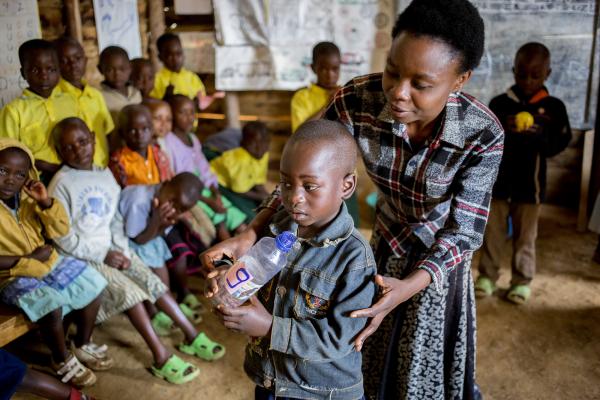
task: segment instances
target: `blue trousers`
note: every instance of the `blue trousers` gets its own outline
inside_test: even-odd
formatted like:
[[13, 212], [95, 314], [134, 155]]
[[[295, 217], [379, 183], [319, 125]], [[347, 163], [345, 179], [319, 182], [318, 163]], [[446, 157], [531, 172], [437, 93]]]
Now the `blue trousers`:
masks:
[[[296, 399], [285, 397], [278, 397], [276, 398], [274, 393], [262, 387], [256, 385], [255, 390], [255, 400], [273, 400], [277, 399], [278, 400], [296, 400]], [[363, 396], [362, 400], [365, 400], [365, 397]]]

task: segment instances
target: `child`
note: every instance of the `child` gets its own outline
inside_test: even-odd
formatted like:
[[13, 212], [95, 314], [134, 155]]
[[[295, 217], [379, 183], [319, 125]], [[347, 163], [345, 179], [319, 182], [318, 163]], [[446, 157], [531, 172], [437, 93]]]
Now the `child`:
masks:
[[[59, 255], [47, 241], [69, 233], [69, 222], [62, 204], [48, 196], [45, 186], [37, 180], [37, 173], [34, 166], [34, 157], [28, 148], [14, 139], [4, 138], [0, 140], [0, 258], [0, 297], [3, 302], [20, 308], [30, 320], [38, 324], [52, 355], [51, 362], [53, 370], [65, 381], [81, 387], [94, 384], [96, 380], [94, 373], [80, 363], [97, 370], [106, 370], [112, 366], [113, 360], [107, 356], [105, 348], [97, 346], [90, 341], [100, 301], [100, 295], [106, 284], [104, 278], [82, 261]], [[68, 323], [63, 329], [63, 317], [71, 312], [78, 329], [70, 352], [67, 348], [64, 329], [68, 328]]]
[[259, 122], [245, 124], [243, 128], [241, 146], [225, 152], [210, 161], [211, 170], [217, 177], [221, 192], [239, 209], [251, 220], [254, 216], [254, 210], [268, 194], [264, 186], [267, 180], [270, 138], [265, 125]]
[[114, 124], [105, 102], [103, 95], [100, 91], [86, 83], [83, 79], [85, 73], [87, 60], [83, 48], [77, 40], [69, 37], [63, 37], [54, 42], [58, 54], [60, 70], [62, 78], [57, 86], [65, 93], [71, 94], [77, 101], [79, 106], [79, 115], [96, 135], [96, 144], [94, 158], [94, 162], [101, 167], [106, 167], [108, 163], [109, 153], [107, 138], [114, 128]]
[[105, 79], [101, 85], [101, 90], [108, 108], [114, 121], [118, 121], [119, 112], [126, 106], [132, 104], [139, 104], [142, 100], [142, 96], [139, 90], [130, 84], [131, 67], [127, 52], [123, 48], [115, 46], [108, 46], [100, 53], [98, 69], [103, 74]]
[[[507, 294], [507, 300], [520, 305], [528, 301], [531, 293], [530, 284], [536, 269], [535, 246], [540, 205], [545, 195], [546, 171], [546, 158], [556, 155], [567, 146], [571, 138], [571, 131], [565, 106], [562, 101], [549, 95], [544, 83], [550, 74], [550, 51], [541, 43], [527, 43], [517, 51], [513, 70], [516, 83], [505, 93], [491, 100], [490, 108], [498, 117], [505, 131], [504, 153], [493, 192], [491, 211], [486, 229], [479, 268], [480, 275], [475, 285], [477, 297], [485, 297], [493, 294], [498, 277], [506, 239], [508, 216], [513, 220], [513, 249], [511, 286]], [[518, 131], [515, 115], [524, 111], [533, 115], [534, 123], [524, 131]]]
[[35, 158], [35, 166], [41, 173], [42, 181], [48, 182], [59, 167], [59, 161], [53, 146], [49, 143], [50, 133], [54, 125], [64, 118], [78, 115], [78, 106], [76, 100], [56, 87], [60, 78], [59, 73], [58, 59], [55, 48], [50, 42], [39, 39], [33, 39], [22, 44], [19, 48], [19, 59], [21, 66], [21, 73], [29, 86], [23, 92], [22, 96], [11, 101], [0, 112], [0, 137], [11, 137], [20, 141], [31, 150]]
[[182, 95], [174, 95], [169, 98], [173, 117], [173, 132], [168, 133], [165, 137], [165, 144], [172, 163], [174, 173], [190, 172], [198, 176], [204, 186], [199, 203], [212, 222], [218, 229], [218, 239], [224, 240], [230, 237], [229, 233], [245, 228], [246, 215], [231, 205], [231, 202], [220, 194], [216, 177], [210, 170], [210, 166], [203, 154], [200, 142], [192, 132], [193, 125], [195, 120], [194, 104], [192, 100]]
[[131, 73], [131, 84], [140, 91], [144, 100], [151, 98], [150, 94], [154, 88], [155, 72], [150, 60], [142, 58], [136, 58], [131, 61], [132, 72]]
[[[368, 243], [356, 229], [344, 203], [355, 189], [356, 179], [354, 172], [357, 159], [357, 150], [354, 140], [340, 123], [320, 120], [306, 123], [289, 140], [284, 149], [281, 160], [281, 187], [284, 209], [272, 216], [269, 235], [276, 235], [284, 231], [296, 232], [300, 245], [289, 253], [287, 265], [251, 299], [250, 304], [236, 308], [229, 308], [219, 304], [225, 326], [255, 338], [246, 348], [245, 371], [256, 385], [255, 398], [262, 400], [278, 398], [303, 399], [313, 398], [360, 399], [363, 395], [361, 364], [361, 353], [354, 350], [352, 342], [366, 324], [366, 318], [348, 318], [350, 311], [370, 306], [375, 294], [374, 278], [376, 271], [374, 257]], [[215, 291], [214, 278], [208, 296], [212, 296]], [[212, 279], [220, 272], [215, 271], [208, 276]]]
[[148, 98], [143, 101], [143, 105], [148, 108], [152, 117], [153, 135], [154, 141], [165, 154], [169, 160], [169, 164], [172, 171], [173, 169], [172, 158], [168, 152], [168, 149], [165, 142], [165, 136], [172, 131], [172, 114], [170, 105], [165, 101], [152, 98]]
[[65, 164], [55, 176], [49, 189], [65, 206], [73, 227], [67, 236], [55, 240], [60, 250], [69, 255], [86, 261], [106, 278], [108, 282], [96, 322], [100, 323], [123, 311], [144, 339], [154, 356], [152, 371], [155, 375], [177, 384], [188, 382], [196, 377], [199, 372], [195, 366], [180, 359], [165, 348], [158, 338], [142, 302], [147, 301], [153, 303], [187, 332], [187, 338], [191, 340], [198, 335], [178, 308], [177, 304], [162, 281], [134, 254], [129, 251], [128, 239], [125, 235], [122, 217], [118, 210], [121, 189], [108, 169], [92, 165], [91, 156], [94, 152], [94, 138], [83, 121], [77, 118], [70, 118], [60, 122], [53, 133], [56, 137], [57, 149]]
[[317, 79], [316, 84], [311, 84], [309, 87], [301, 89], [294, 94], [291, 103], [291, 116], [292, 132], [295, 132], [302, 123], [308, 120], [320, 119], [333, 96], [339, 87], [337, 82], [339, 78], [341, 59], [339, 48], [333, 43], [329, 42], [320, 42], [313, 49], [312, 61], [311, 68], [316, 75]]
[[165, 99], [174, 94], [181, 94], [191, 99], [196, 99], [198, 106], [202, 110], [208, 107], [215, 99], [224, 97], [224, 92], [217, 92], [210, 96], [206, 94], [206, 90], [203, 83], [197, 75], [191, 71], [183, 67], [184, 57], [182, 46], [179, 38], [176, 34], [170, 33], [165, 33], [158, 38], [157, 45], [160, 60], [163, 64], [163, 68], [157, 73], [155, 77], [154, 88], [149, 96], [159, 99]]

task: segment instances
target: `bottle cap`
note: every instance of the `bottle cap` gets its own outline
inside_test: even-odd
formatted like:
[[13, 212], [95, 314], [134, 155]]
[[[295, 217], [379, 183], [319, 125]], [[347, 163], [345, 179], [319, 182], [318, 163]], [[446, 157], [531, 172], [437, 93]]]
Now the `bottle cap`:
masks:
[[296, 237], [291, 231], [286, 231], [276, 236], [275, 240], [277, 248], [281, 251], [286, 253], [290, 251], [296, 241]]

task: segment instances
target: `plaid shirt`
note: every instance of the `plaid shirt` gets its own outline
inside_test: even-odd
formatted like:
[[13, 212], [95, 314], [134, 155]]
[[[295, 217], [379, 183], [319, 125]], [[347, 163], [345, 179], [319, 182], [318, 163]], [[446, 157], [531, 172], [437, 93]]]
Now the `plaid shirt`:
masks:
[[375, 229], [389, 245], [396, 256], [403, 256], [417, 237], [430, 249], [422, 257], [416, 266], [429, 272], [437, 290], [441, 290], [448, 274], [481, 245], [488, 216], [492, 190], [502, 156], [504, 134], [501, 125], [487, 107], [465, 93], [454, 94], [449, 97], [442, 119], [435, 134], [419, 149], [413, 150], [404, 125], [394, 121], [382, 88], [382, 74], [378, 73], [355, 78], [337, 93], [324, 118], [341, 121], [356, 138], [369, 175], [379, 190]]

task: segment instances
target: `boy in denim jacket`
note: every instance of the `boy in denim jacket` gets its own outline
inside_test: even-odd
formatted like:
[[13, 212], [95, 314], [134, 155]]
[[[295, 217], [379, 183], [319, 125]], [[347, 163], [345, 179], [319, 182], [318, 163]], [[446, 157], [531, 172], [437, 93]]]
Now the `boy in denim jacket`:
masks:
[[288, 141], [282, 155], [280, 168], [281, 178], [280, 186], [284, 208], [273, 216], [268, 234], [274, 235], [287, 230], [296, 232], [299, 243], [288, 254], [286, 266], [250, 300], [250, 304], [235, 308], [219, 307], [225, 326], [251, 336], [254, 340], [247, 346], [244, 367], [247, 374], [256, 384], [255, 399], [287, 398], [292, 399], [363, 399], [363, 382], [361, 368], [361, 354], [353, 349], [353, 339], [365, 326], [366, 318], [348, 318], [351, 311], [371, 306], [376, 290], [373, 281], [376, 271], [373, 254], [368, 243], [355, 228], [344, 202], [354, 192], [356, 184], [355, 168], [357, 153], [355, 142], [342, 125], [332, 121], [318, 120], [305, 123]]

